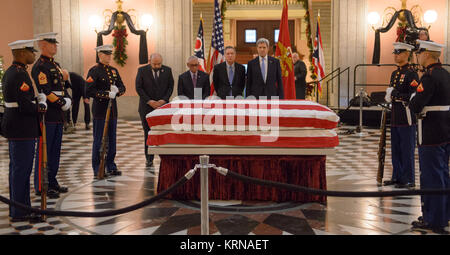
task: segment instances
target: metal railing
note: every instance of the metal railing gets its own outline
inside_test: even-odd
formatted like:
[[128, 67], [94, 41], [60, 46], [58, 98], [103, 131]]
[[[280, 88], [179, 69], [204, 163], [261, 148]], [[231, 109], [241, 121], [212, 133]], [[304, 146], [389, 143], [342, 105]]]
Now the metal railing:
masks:
[[[336, 78], [338, 78], [338, 82], [337, 86], [338, 92], [338, 100], [340, 97], [341, 77], [341, 75], [345, 72], [347, 72], [347, 80], [349, 83], [350, 79], [350, 67], [348, 67], [341, 71], [341, 67], [338, 67], [319, 81], [314, 81], [306, 83], [309, 84], [316, 84], [315, 89], [316, 102], [319, 103], [319, 90], [317, 87], [318, 82], [319, 83], [324, 83], [322, 82], [326, 80], [326, 106], [329, 107], [330, 95], [330, 91], [329, 86], [331, 81], [332, 81]], [[340, 105], [339, 99], [337, 109], [338, 107], [339, 109]], [[333, 93], [333, 85], [332, 87], [332, 91], [331, 93]]]
[[[376, 67], [385, 67], [389, 66], [396, 67], [398, 66], [395, 64], [357, 64], [354, 69], [353, 89], [353, 98], [356, 94], [356, 88], [359, 87], [384, 87], [389, 86], [389, 83], [385, 84], [368, 84], [367, 82], [365, 83], [357, 83], [356, 78], [357, 80], [357, 70], [361, 67], [375, 66]], [[348, 96], [348, 100], [347, 105], [350, 105], [350, 86], [348, 86], [348, 91], [347, 89]]]

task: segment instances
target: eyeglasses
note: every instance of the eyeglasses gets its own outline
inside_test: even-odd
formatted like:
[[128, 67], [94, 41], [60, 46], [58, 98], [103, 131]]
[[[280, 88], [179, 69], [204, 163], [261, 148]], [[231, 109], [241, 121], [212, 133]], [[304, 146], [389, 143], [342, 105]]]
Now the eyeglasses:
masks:
[[189, 64], [189, 66], [193, 67], [197, 67], [199, 65], [197, 64]]

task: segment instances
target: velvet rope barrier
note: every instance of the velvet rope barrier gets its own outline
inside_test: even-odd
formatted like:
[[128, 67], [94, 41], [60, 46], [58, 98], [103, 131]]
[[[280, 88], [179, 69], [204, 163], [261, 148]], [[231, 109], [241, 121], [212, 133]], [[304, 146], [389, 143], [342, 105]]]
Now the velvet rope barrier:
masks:
[[20, 208], [20, 209], [42, 215], [54, 216], [77, 217], [95, 217], [93, 218], [114, 216], [116, 215], [123, 214], [140, 209], [149, 205], [163, 198], [167, 195], [171, 193], [186, 183], [195, 174], [196, 168], [194, 168], [172, 185], [168, 189], [153, 197], [149, 199], [133, 205], [119, 209], [114, 210], [110, 210], [99, 212], [90, 212], [68, 211], [41, 210], [36, 208], [30, 207], [26, 205], [7, 199], [6, 197], [0, 196], [0, 202]]
[[252, 177], [246, 176], [233, 172], [221, 167], [214, 167], [220, 174], [246, 182], [261, 185], [274, 187], [299, 192], [303, 192], [312, 194], [317, 195], [339, 197], [385, 197], [400, 196], [423, 195], [441, 195], [450, 194], [450, 189], [436, 189], [414, 190], [390, 191], [357, 192], [345, 191], [330, 191], [311, 188], [289, 184], [258, 179]]

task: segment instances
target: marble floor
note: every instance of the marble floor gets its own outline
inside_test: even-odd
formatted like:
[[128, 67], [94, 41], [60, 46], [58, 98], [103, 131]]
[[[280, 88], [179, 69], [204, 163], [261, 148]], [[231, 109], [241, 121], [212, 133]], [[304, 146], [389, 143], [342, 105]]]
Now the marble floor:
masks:
[[[380, 198], [348, 198], [328, 197], [327, 203], [282, 203], [247, 201], [211, 201], [209, 233], [215, 235], [417, 235], [435, 235], [430, 231], [412, 231], [410, 223], [420, 215], [420, 196], [403, 196]], [[159, 157], [155, 157], [155, 168], [146, 168], [143, 153], [143, 135], [139, 121], [119, 120], [116, 163], [124, 175], [98, 181], [94, 181], [91, 163], [92, 131], [87, 131], [80, 125], [75, 133], [64, 135], [58, 179], [61, 184], [69, 187], [69, 192], [58, 199], [50, 199], [47, 207], [59, 210], [82, 211], [94, 212], [121, 208], [137, 203], [154, 196], [158, 181]], [[47, 222], [32, 224], [28, 222], [10, 222], [8, 215], [8, 205], [0, 203], [0, 235], [193, 235], [200, 234], [200, 214], [198, 201], [183, 201], [161, 200], [144, 208], [129, 213], [116, 216], [99, 218], [49, 217]], [[353, 127], [342, 127], [338, 129], [340, 144], [335, 155], [327, 157], [327, 190], [363, 191], [396, 190], [392, 187], [378, 188], [376, 184], [377, 158], [379, 131], [367, 129], [364, 136], [352, 133]], [[0, 195], [9, 197], [8, 184], [8, 166], [9, 162], [7, 141], [0, 137]], [[392, 171], [389, 140], [388, 136], [385, 179], [389, 179]], [[41, 199], [31, 192], [32, 206], [39, 207]], [[418, 188], [418, 163], [416, 154], [416, 185]]]

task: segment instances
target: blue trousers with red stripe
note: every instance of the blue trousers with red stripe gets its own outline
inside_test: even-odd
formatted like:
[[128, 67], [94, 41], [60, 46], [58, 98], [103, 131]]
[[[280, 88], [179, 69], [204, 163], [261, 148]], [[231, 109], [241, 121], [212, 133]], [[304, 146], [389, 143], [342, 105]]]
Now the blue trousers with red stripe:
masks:
[[392, 180], [396, 181], [402, 184], [415, 183], [415, 164], [414, 155], [416, 142], [415, 139], [416, 126], [414, 124], [413, 126], [399, 127], [391, 127], [391, 147], [392, 157], [393, 173]]
[[[9, 140], [9, 156], [10, 160], [9, 167], [9, 185], [10, 199], [17, 202], [30, 206], [31, 205], [30, 196], [30, 176], [32, 171], [35, 149], [36, 139], [29, 139], [27, 140]], [[9, 212], [10, 217], [22, 217], [28, 215], [29, 213], [10, 205]]]
[[[46, 123], [46, 130], [47, 138], [46, 136], [47, 146], [47, 162], [48, 174], [49, 188], [55, 188], [59, 186], [59, 184], [56, 178], [59, 168], [61, 148], [62, 143], [63, 129], [63, 124], [57, 123]], [[40, 153], [40, 145], [38, 148], [36, 155], [35, 166], [34, 183], [35, 191], [40, 191], [39, 187], [39, 172], [40, 167], [39, 163]], [[40, 144], [40, 139], [38, 139], [38, 143]]]
[[[104, 129], [105, 121], [104, 119], [94, 119], [93, 124], [93, 136], [92, 159], [92, 165], [95, 177], [97, 175], [100, 162], [100, 151], [102, 143], [102, 138]], [[116, 153], [116, 141], [117, 123], [117, 119], [110, 119], [108, 129], [108, 134], [107, 153], [105, 165], [107, 171], [109, 172], [117, 170], [117, 167], [114, 161]]]
[[[450, 144], [439, 146], [423, 146], [419, 147], [420, 177], [421, 189], [446, 189], [450, 188], [449, 166], [450, 148]], [[421, 197], [422, 203], [422, 210], [424, 221], [434, 227], [446, 227], [450, 218], [450, 195], [425, 195]]]

